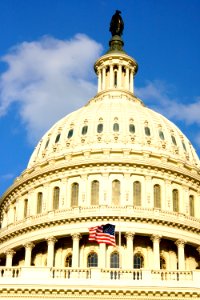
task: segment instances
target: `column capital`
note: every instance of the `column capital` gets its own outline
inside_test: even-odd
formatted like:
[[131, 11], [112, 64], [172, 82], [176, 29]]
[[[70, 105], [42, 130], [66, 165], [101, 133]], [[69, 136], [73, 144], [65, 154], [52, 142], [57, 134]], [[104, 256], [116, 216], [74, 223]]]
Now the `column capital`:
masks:
[[26, 242], [28, 243], [24, 244], [25, 249], [33, 249], [35, 245], [33, 244], [35, 243], [30, 242]]
[[71, 235], [73, 240], [80, 240], [81, 238], [81, 234], [79, 233], [74, 233], [72, 234]]
[[9, 249], [7, 250], [6, 250], [5, 254], [8, 255], [12, 256], [16, 253], [13, 249]]
[[157, 242], [155, 241], [160, 242], [162, 236], [158, 235], [153, 235], [149, 238], [154, 242]]
[[136, 232], [127, 232], [126, 231], [125, 236], [127, 240], [130, 240], [128, 239], [133, 240], [135, 233]]
[[186, 242], [187, 241], [181, 240], [183, 239], [179, 239], [175, 241], [175, 245], [178, 247], [184, 247]]
[[54, 244], [58, 241], [57, 240], [54, 236], [51, 236], [46, 239], [46, 240], [48, 244]]

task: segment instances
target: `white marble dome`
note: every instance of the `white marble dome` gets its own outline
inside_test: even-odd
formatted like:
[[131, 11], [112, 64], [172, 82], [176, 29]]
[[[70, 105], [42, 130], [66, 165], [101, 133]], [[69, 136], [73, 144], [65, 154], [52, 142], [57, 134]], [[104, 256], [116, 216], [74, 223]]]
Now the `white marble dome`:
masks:
[[[33, 152], [27, 167], [2, 197], [0, 203], [0, 294], [11, 299], [31, 298], [58, 299], [86, 299], [150, 299], [200, 299], [200, 187], [200, 163], [193, 147], [185, 135], [171, 122], [160, 114], [146, 107], [142, 101], [134, 95], [134, 77], [137, 71], [137, 62], [123, 51], [123, 42], [120, 36], [116, 35], [111, 39], [109, 51], [97, 60], [94, 67], [98, 80], [98, 93], [85, 106], [61, 119], [45, 134]], [[116, 244], [100, 243], [89, 238], [90, 229], [109, 224], [115, 227], [115, 234]]]
[[103, 149], [111, 149], [116, 151], [121, 149], [134, 152], [148, 152], [152, 155], [161, 155], [175, 159], [195, 166], [199, 165], [199, 161], [194, 149], [185, 135], [170, 121], [160, 114], [146, 107], [141, 100], [134, 96], [128, 95], [122, 91], [118, 90], [114, 90], [105, 92], [93, 98], [83, 107], [78, 110], [73, 112], [57, 122], [43, 137], [34, 151], [28, 165], [28, 169], [36, 165], [54, 159], [72, 154], [89, 151], [94, 152]]

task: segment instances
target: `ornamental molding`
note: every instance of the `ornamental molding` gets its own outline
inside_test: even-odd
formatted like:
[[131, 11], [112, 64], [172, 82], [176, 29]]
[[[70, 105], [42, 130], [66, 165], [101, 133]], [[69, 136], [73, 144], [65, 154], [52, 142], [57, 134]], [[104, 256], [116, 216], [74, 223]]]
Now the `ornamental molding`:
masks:
[[112, 288], [106, 288], [101, 286], [93, 288], [92, 286], [83, 288], [77, 287], [72, 288], [68, 287], [59, 288], [53, 287], [46, 287], [41, 286], [38, 288], [33, 285], [29, 287], [12, 287], [14, 286], [0, 288], [0, 296], [7, 297], [18, 298], [16, 299], [27, 297], [25, 298], [30, 298], [30, 294], [33, 299], [34, 296], [39, 297], [43, 299], [51, 297], [51, 299], [57, 298], [62, 299], [66, 299], [70, 300], [75, 299], [84, 299], [87, 297], [90, 299], [102, 299], [107, 300], [112, 299], [117, 300], [116, 299], [137, 300], [152, 300], [161, 299], [166, 300], [173, 299], [181, 299], [188, 300], [195, 299], [195, 300], [200, 298], [200, 293], [199, 289], [179, 289], [173, 288], [173, 290], [169, 288], [164, 288], [161, 290], [157, 290], [152, 287], [151, 289], [145, 288], [130, 289], [114, 287]]
[[[5, 230], [3, 234], [0, 234], [0, 243], [4, 244], [3, 243], [13, 239], [14, 237], [16, 238], [25, 234], [29, 234], [37, 231], [41, 229], [46, 229], [62, 225], [69, 225], [76, 224], [77, 222], [85, 224], [85, 222], [98, 222], [96, 221], [103, 222], [118, 222], [119, 220], [118, 216], [95, 216], [81, 217], [80, 215], [76, 217], [69, 217], [66, 219], [54, 220], [50, 220], [44, 221], [44, 219], [41, 220], [41, 223], [37, 224], [27, 225], [26, 227], [18, 228], [17, 230], [16, 226], [13, 226], [13, 230]], [[157, 225], [158, 224], [168, 228], [170, 227], [174, 229], [177, 229], [190, 232], [194, 234], [194, 227], [190, 226], [186, 226], [185, 221], [180, 225], [180, 220], [177, 219], [177, 223], [164, 220], [157, 219], [151, 219], [143, 217], [121, 216], [121, 222], [142, 223]], [[71, 235], [74, 240], [80, 240], [82, 234], [78, 233], [75, 233]], [[200, 225], [199, 228], [195, 228], [196, 230], [196, 234], [200, 235]], [[17, 242], [14, 247], [22, 244]], [[168, 233], [168, 238], [171, 235]], [[148, 233], [145, 235], [150, 236]], [[160, 236], [157, 237], [160, 238]], [[187, 242], [190, 243], [190, 241]]]

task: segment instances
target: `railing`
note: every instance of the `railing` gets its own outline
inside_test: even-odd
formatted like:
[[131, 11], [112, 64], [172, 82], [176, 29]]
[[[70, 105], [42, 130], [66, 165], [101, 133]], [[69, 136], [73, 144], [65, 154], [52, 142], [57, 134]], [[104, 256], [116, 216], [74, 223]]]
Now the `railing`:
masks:
[[102, 276], [105, 279], [117, 280], [118, 279], [124, 280], [122, 279], [129, 280], [142, 280], [142, 270], [132, 270], [114, 269], [103, 269], [101, 270]]
[[4, 277], [5, 279], [5, 277], [14, 278], [21, 277], [21, 268], [19, 267], [0, 267], [0, 278]]
[[173, 281], [186, 282], [190, 282], [194, 281], [194, 277], [200, 283], [200, 271], [182, 271], [174, 270], [176, 271], [162, 270], [148, 270], [134, 269], [130, 270], [122, 269], [108, 268], [110, 269], [88, 268], [58, 268], [54, 267], [50, 268], [44, 267], [42, 268], [38, 267], [0, 267], [0, 278], [12, 278], [14, 279], [19, 278], [23, 279], [26, 278], [33, 279], [37, 279], [41, 278], [41, 280], [56, 279], [68, 280], [75, 279], [90, 280], [94, 281], [98, 280], [113, 281], [127, 281], [138, 282], [149, 285], [152, 282], [160, 284], [164, 281], [172, 282]]
[[162, 280], [167, 280], [184, 281], [193, 280], [193, 272], [191, 271], [176, 271], [158, 270], [153, 270], [151, 271], [152, 277], [153, 279]]

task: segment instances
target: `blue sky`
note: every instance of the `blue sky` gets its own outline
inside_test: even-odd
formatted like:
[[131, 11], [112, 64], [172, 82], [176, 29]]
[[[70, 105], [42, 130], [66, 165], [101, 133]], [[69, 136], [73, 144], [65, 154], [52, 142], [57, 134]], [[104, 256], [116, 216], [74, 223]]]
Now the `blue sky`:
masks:
[[65, 115], [83, 105], [90, 98], [95, 95], [97, 83], [93, 69], [93, 65], [97, 57], [107, 50], [110, 37], [109, 28], [110, 19], [116, 9], [120, 9], [125, 23], [124, 38], [126, 52], [137, 60], [140, 68], [135, 79], [136, 94], [150, 107], [162, 113], [171, 120], [176, 123], [192, 142], [199, 156], [200, 154], [200, 18], [200, 0], [194, 0], [38, 0], [0, 0], [0, 18], [1, 22], [0, 37], [0, 133], [1, 140], [0, 155], [0, 195], [5, 191], [26, 167], [31, 153], [45, 131], [56, 121]]

